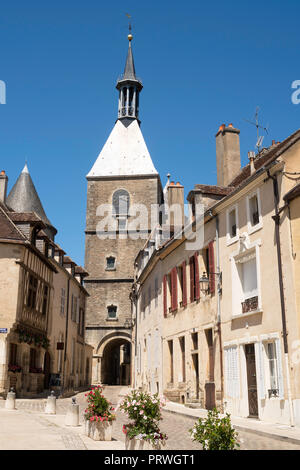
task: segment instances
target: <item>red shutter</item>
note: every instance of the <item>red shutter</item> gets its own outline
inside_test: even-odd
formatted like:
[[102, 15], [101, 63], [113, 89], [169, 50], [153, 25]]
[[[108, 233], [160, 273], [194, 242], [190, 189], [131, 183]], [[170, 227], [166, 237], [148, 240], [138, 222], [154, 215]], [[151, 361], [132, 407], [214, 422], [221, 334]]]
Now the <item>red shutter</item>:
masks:
[[186, 264], [185, 260], [182, 264], [182, 291], [183, 289], [182, 296], [182, 304], [184, 308], [187, 304], [187, 294], [186, 277]]
[[172, 294], [172, 311], [176, 310], [178, 307], [177, 285], [177, 269], [178, 268], [174, 267], [171, 272], [171, 276]]
[[198, 257], [198, 253], [197, 251], [194, 255], [195, 276], [195, 299], [198, 300], [200, 299], [200, 292], [199, 275], [199, 268]]
[[210, 293], [213, 294], [215, 293], [215, 274], [212, 273], [215, 273], [214, 256], [214, 243], [212, 240], [209, 244], [209, 285]]
[[164, 275], [163, 280], [163, 304], [164, 316], [167, 316], [167, 275]]
[[189, 262], [190, 266], [190, 301], [193, 302], [194, 300], [194, 257], [191, 257]]

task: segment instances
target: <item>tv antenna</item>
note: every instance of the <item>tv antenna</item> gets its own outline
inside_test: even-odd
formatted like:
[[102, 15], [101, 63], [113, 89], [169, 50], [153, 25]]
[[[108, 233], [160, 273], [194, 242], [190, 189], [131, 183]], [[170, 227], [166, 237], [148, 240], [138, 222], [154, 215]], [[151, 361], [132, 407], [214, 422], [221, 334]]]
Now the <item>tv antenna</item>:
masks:
[[255, 122], [245, 119], [244, 120], [249, 123], [255, 126], [257, 130], [257, 140], [256, 145], [258, 153], [260, 153], [261, 148], [264, 137], [259, 135], [259, 129], [263, 129], [268, 135], [268, 131], [269, 125], [266, 126], [268, 127], [265, 127], [260, 124], [259, 123], [258, 116], [259, 112], [259, 108], [257, 105], [256, 109], [255, 116], [254, 115]]

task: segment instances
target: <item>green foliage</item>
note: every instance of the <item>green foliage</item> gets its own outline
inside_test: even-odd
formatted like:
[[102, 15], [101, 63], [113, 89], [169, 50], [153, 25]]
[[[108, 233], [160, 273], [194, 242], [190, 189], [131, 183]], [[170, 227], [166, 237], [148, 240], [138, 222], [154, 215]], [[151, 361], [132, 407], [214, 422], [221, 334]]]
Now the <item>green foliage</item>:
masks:
[[102, 391], [102, 386], [93, 387], [90, 392], [85, 394], [87, 398], [87, 407], [85, 410], [85, 419], [92, 421], [111, 421], [115, 419], [115, 415], [111, 412], [115, 410], [114, 409], [109, 401], [103, 396]]
[[206, 419], [200, 418], [189, 431], [191, 435], [191, 440], [199, 442], [202, 446], [203, 450], [233, 450], [239, 447], [238, 440], [238, 434], [232, 426], [228, 412], [225, 417], [221, 418], [218, 409], [211, 410], [213, 411], [208, 411], [208, 415]]
[[126, 396], [120, 406], [121, 411], [126, 414], [128, 418], [132, 420], [133, 422], [123, 426], [123, 432], [131, 439], [135, 437], [142, 440], [150, 440], [153, 444], [157, 444], [159, 441], [166, 440], [167, 438], [166, 434], [160, 432], [159, 426], [159, 422], [162, 418], [161, 413], [161, 409], [165, 401], [161, 401], [157, 393], [153, 395], [141, 391], [133, 390], [130, 394]]

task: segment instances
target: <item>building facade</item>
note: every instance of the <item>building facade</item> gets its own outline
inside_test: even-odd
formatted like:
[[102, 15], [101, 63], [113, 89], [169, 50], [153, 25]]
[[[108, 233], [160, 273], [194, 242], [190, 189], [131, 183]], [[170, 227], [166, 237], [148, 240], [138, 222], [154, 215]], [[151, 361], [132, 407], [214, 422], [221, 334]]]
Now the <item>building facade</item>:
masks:
[[[13, 387], [19, 396], [33, 397], [50, 390], [56, 390], [58, 394], [72, 393], [80, 387], [87, 388], [91, 382], [91, 368], [92, 349], [85, 341], [85, 305], [87, 294], [83, 286], [85, 271], [63, 255], [64, 251], [53, 241], [56, 231], [47, 218], [29, 173], [26, 166], [6, 199], [7, 177], [3, 171], [0, 175], [0, 291], [1, 295], [0, 372], [0, 393], [4, 395]], [[76, 310], [70, 301], [76, 298]]]

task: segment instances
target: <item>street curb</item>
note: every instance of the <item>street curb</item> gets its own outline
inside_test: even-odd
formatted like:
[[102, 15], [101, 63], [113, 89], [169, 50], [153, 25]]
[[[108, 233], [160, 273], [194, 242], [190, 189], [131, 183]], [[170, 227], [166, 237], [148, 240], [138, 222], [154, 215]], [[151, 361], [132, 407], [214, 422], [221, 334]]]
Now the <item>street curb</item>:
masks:
[[[232, 423], [235, 429], [266, 437], [267, 437], [283, 441], [299, 445], [300, 447], [300, 437], [299, 439], [287, 436], [275, 434], [271, 433], [267, 431], [258, 430], [251, 428], [246, 427], [242, 425], [236, 425]], [[194, 421], [199, 419], [199, 417], [197, 416], [193, 416], [189, 414], [167, 409], [163, 409], [163, 411], [174, 414], [183, 416], [189, 418]]]

